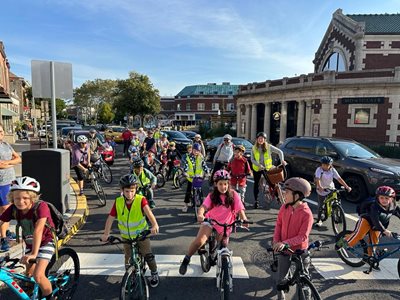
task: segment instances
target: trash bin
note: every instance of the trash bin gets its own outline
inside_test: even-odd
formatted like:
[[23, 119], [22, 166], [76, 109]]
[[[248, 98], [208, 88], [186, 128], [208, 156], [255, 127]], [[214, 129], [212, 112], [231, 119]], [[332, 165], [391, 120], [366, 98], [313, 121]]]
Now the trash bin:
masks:
[[22, 172], [23, 176], [29, 176], [34, 178], [40, 182], [41, 188], [41, 199], [52, 203], [63, 215], [69, 208], [70, 182], [70, 152], [63, 149], [41, 149], [22, 152]]

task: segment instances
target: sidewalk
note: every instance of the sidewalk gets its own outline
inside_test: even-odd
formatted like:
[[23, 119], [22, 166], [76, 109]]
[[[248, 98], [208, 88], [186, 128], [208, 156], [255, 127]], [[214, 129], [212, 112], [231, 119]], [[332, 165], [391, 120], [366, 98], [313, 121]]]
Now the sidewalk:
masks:
[[[70, 229], [67, 236], [62, 240], [58, 240], [58, 246], [60, 247], [71, 239], [85, 222], [87, 217], [89, 214], [89, 210], [87, 205], [86, 196], [79, 196], [79, 188], [77, 184], [71, 176], [70, 178], [70, 187], [69, 210], [64, 213], [64, 217], [67, 221]], [[10, 255], [10, 257], [19, 257], [22, 255], [23, 247], [23, 243], [10, 242], [10, 246], [11, 246], [9, 251], [0, 253], [0, 256]], [[39, 149], [38, 145], [32, 144], [28, 141], [19, 141], [12, 145], [12, 146], [16, 152], [17, 152], [21, 155], [22, 152], [31, 150], [32, 149]], [[14, 166], [16, 176], [21, 176], [22, 168], [22, 164]], [[14, 233], [17, 222], [14, 220], [10, 222], [10, 230]]]

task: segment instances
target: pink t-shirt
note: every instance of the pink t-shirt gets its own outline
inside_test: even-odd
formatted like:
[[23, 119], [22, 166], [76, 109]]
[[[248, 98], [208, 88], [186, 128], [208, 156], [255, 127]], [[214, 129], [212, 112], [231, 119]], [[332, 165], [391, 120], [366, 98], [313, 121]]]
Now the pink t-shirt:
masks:
[[[211, 218], [216, 220], [222, 224], [226, 223], [227, 224], [231, 224], [236, 218], [236, 216], [240, 211], [245, 209], [239, 195], [236, 191], [232, 190], [231, 191], [233, 194], [233, 203], [231, 207], [227, 207], [223, 205], [219, 205], [215, 206], [213, 205], [210, 197], [211, 193], [207, 195], [207, 196], [204, 200], [203, 204], [208, 210], [204, 217]], [[219, 234], [223, 234], [223, 227], [215, 224], [213, 226]], [[220, 198], [223, 204], [225, 203], [226, 195], [220, 195]], [[227, 231], [228, 237], [231, 232], [231, 227]]]

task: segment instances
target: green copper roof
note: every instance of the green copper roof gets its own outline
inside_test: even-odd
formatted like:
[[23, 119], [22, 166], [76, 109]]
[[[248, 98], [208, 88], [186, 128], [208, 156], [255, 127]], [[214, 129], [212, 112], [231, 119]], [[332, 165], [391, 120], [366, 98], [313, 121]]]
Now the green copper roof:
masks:
[[365, 34], [400, 34], [400, 14], [370, 14], [368, 15], [345, 15], [357, 22], [365, 22]]
[[210, 84], [206, 84], [208, 85], [201, 85], [187, 86], [180, 91], [177, 95], [177, 97], [197, 96], [202, 95], [236, 95], [238, 91], [239, 87], [239, 85], [222, 84], [223, 85]]

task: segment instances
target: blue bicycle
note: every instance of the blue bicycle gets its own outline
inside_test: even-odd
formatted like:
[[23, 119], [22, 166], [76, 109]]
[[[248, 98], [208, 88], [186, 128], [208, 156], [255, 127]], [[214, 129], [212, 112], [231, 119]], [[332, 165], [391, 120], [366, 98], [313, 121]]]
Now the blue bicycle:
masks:
[[[360, 267], [366, 264], [369, 264], [369, 269], [363, 272], [368, 275], [373, 269], [380, 270], [379, 265], [380, 261], [400, 251], [400, 234], [396, 233], [392, 233], [392, 238], [396, 241], [390, 242], [386, 242], [375, 244], [368, 243], [363, 239], [358, 242], [354, 247], [344, 247], [337, 249], [337, 253], [340, 258], [344, 262], [348, 265], [354, 267]], [[338, 241], [348, 235], [352, 233], [351, 231], [343, 231], [337, 236], [336, 241]], [[397, 267], [399, 278], [400, 276], [400, 258], [398, 261]], [[368, 253], [368, 247], [372, 247], [373, 251], [371, 257]], [[388, 250], [389, 247], [392, 250]]]
[[[77, 253], [72, 248], [64, 248], [58, 251], [58, 257], [54, 254], [46, 270], [46, 275], [51, 283], [53, 288], [53, 296], [59, 300], [64, 299], [72, 299], [74, 293], [78, 284], [80, 273], [80, 265]], [[34, 278], [21, 273], [16, 272], [17, 269], [24, 269], [23, 265], [19, 264], [19, 258], [10, 258], [9, 256], [0, 257], [0, 282], [2, 282], [14, 293], [17, 298], [15, 299], [32, 300], [37, 300], [46, 299], [41, 297], [39, 285], [35, 282]], [[30, 263], [35, 263], [35, 260], [31, 260]]]

